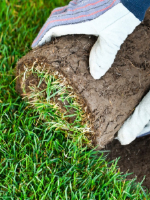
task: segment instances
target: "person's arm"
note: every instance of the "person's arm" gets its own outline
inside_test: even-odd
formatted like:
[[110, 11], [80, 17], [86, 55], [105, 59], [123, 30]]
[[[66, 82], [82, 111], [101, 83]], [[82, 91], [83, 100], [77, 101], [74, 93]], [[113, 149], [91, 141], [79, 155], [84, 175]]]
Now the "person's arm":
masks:
[[[128, 35], [132, 33], [136, 27], [140, 24], [144, 17], [146, 11], [150, 5], [150, 0], [72, 0], [67, 6], [60, 8], [55, 9], [51, 14], [35, 39], [32, 45], [32, 48], [42, 45], [51, 40], [52, 37], [56, 37], [64, 35], [73, 34], [85, 34], [98, 36], [98, 38], [90, 53], [89, 64], [91, 74], [94, 79], [98, 79], [102, 77], [107, 71], [113, 63], [117, 53], [120, 48], [121, 44], [124, 42]], [[143, 129], [150, 119], [150, 92], [139, 106], [133, 115], [123, 126], [119, 132], [118, 138], [122, 144], [126, 144], [131, 142], [134, 138], [140, 134], [139, 131]], [[141, 128], [138, 130], [135, 128], [136, 124]]]
[[145, 16], [146, 10], [147, 12], [148, 7], [150, 7], [150, 0], [121, 0], [122, 4], [131, 12], [136, 16], [134, 17], [137, 17], [140, 21], [144, 21], [143, 20]]

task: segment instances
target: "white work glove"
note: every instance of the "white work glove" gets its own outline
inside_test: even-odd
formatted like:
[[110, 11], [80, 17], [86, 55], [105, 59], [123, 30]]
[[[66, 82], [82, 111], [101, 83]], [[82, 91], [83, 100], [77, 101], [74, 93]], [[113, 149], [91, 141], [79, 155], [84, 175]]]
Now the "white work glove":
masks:
[[119, 140], [122, 145], [126, 145], [132, 142], [132, 141], [136, 139], [136, 137], [143, 136], [149, 134], [150, 134], [150, 91], [143, 99], [139, 105], [136, 108], [134, 112], [127, 120], [123, 125], [120, 130], [119, 130], [117, 139]]
[[[93, 47], [90, 53], [89, 63], [90, 73], [94, 79], [100, 79], [107, 71], [113, 63], [117, 53], [121, 45], [127, 37], [128, 35], [132, 33], [136, 26], [140, 24], [144, 17], [145, 12], [148, 7], [150, 3], [149, 0], [73, 0], [67, 6], [55, 9], [51, 14], [35, 39], [32, 45], [32, 48], [42, 45], [51, 40], [52, 37], [55, 37], [72, 34], [82, 34], [93, 35], [98, 36], [98, 40]], [[148, 94], [141, 103], [136, 109], [134, 114], [127, 121], [123, 126], [119, 132], [118, 137], [119, 141], [123, 144], [127, 144], [134, 140], [138, 136], [142, 130], [146, 125], [150, 119], [150, 94]]]
[[79, 0], [77, 1], [71, 1], [69, 5], [63, 8], [58, 9], [54, 10], [44, 25], [32, 44], [32, 48], [43, 44], [51, 40], [52, 37], [56, 37], [71, 34], [82, 34], [93, 35], [98, 36], [98, 39], [91, 51], [89, 61], [90, 72], [94, 79], [100, 79], [107, 71], [113, 63], [116, 55], [121, 45], [127, 37], [128, 35], [132, 33], [136, 26], [142, 22], [137, 18], [118, 0]]

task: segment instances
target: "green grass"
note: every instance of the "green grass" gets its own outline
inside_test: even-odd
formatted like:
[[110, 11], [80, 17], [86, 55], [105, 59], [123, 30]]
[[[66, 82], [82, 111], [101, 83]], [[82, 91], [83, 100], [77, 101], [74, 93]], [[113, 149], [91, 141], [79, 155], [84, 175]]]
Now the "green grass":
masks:
[[[82, 108], [81, 103], [73, 91], [73, 87], [69, 86], [67, 80], [61, 75], [57, 72], [49, 74], [43, 71], [43, 66], [37, 65], [39, 66], [31, 66], [33, 67], [26, 66], [26, 69], [22, 77], [23, 81], [22, 86], [24, 93], [25, 98], [28, 98], [29, 104], [35, 110], [40, 114], [40, 118], [45, 122], [46, 122], [48, 126], [52, 128], [61, 129], [67, 137], [75, 141], [80, 141], [80, 147], [87, 145], [87, 146], [92, 148], [92, 145], [89, 139], [88, 139], [91, 132], [90, 122], [88, 121], [85, 113]], [[34, 85], [30, 86], [30, 92], [26, 93], [24, 86], [24, 79], [28, 79], [30, 75], [33, 77], [38, 78], [38, 86]], [[46, 85], [45, 89], [40, 89], [41, 83]]]
[[[0, 6], [1, 10], [0, 15], [0, 90], [0, 199], [12, 199], [16, 200], [21, 199], [38, 199], [42, 200], [46, 199], [61, 199], [66, 200], [70, 199], [74, 200], [79, 199], [119, 200], [132, 199], [136, 200], [146, 199], [150, 199], [148, 192], [140, 183], [136, 184], [135, 180], [126, 180], [126, 175], [121, 174], [117, 165], [117, 161], [108, 164], [102, 152], [97, 152], [93, 150], [89, 150], [87, 146], [82, 147], [81, 142], [84, 136], [81, 130], [76, 131], [75, 125], [69, 125], [73, 131], [71, 138], [68, 131], [61, 129], [59, 123], [61, 118], [48, 103], [41, 103], [40, 106], [35, 102], [33, 107], [27, 102], [21, 99], [15, 91], [15, 66], [17, 61], [29, 51], [32, 42], [42, 25], [54, 7], [61, 6], [69, 1], [57, 0], [50, 1], [48, 0], [10, 0], [0, 0]], [[49, 83], [50, 79], [47, 79], [47, 94], [51, 95], [53, 91]]]

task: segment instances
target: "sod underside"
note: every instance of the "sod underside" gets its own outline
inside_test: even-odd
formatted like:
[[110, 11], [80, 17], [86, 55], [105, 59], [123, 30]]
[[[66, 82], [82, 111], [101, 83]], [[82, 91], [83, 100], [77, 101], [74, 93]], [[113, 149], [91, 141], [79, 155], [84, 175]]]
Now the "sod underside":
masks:
[[[90, 36], [80, 35], [60, 37], [41, 47], [36, 48], [30, 52], [19, 61], [17, 65], [17, 84], [16, 88], [19, 93], [23, 95], [30, 92], [30, 86], [35, 85], [35, 87], [39, 87], [38, 79], [30, 72], [27, 77], [25, 74], [28, 69], [26, 68], [35, 68], [39, 66], [39, 70], [49, 74], [57, 73], [62, 75], [62, 79], [67, 80], [67, 82], [73, 89], [75, 94], [80, 98], [80, 102], [82, 102], [82, 107], [88, 117], [86, 119], [90, 119], [91, 137], [93, 144], [100, 149], [113, 140], [114, 136], [120, 128], [124, 122], [131, 114], [142, 98], [148, 91], [150, 87], [150, 66], [149, 47], [150, 46], [149, 13], [147, 13], [144, 23], [137, 27], [135, 31], [130, 35], [122, 46], [120, 51], [118, 53], [114, 63], [110, 70], [106, 74], [106, 75], [99, 80], [95, 80], [90, 76], [88, 64], [89, 53], [97, 38]], [[44, 83], [39, 86], [43, 89], [47, 87]]]

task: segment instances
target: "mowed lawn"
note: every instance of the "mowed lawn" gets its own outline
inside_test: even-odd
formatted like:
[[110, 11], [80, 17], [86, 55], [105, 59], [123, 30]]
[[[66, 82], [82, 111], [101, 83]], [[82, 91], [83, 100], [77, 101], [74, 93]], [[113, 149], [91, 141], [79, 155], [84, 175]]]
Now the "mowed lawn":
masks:
[[[56, 115], [53, 109], [43, 104], [39, 107], [32, 107], [29, 103], [24, 101], [15, 91], [15, 68], [17, 61], [31, 49], [31, 44], [43, 24], [53, 8], [65, 5], [70, 1], [60, 0], [1, 0], [0, 3], [0, 199], [15, 200], [33, 199], [42, 200], [78, 200], [76, 199], [85, 200], [121, 200], [132, 199], [137, 200], [150, 199], [149, 193], [142, 185], [142, 183], [136, 183], [136, 180], [128, 180], [127, 175], [122, 174], [117, 166], [117, 160], [107, 163], [102, 152], [98, 152], [91, 150], [84, 144], [82, 144], [83, 138], [82, 129], [78, 128], [78, 132], [74, 127], [74, 133], [71, 138], [68, 132], [64, 131], [61, 127], [62, 121]], [[53, 123], [49, 122], [53, 119]]]

